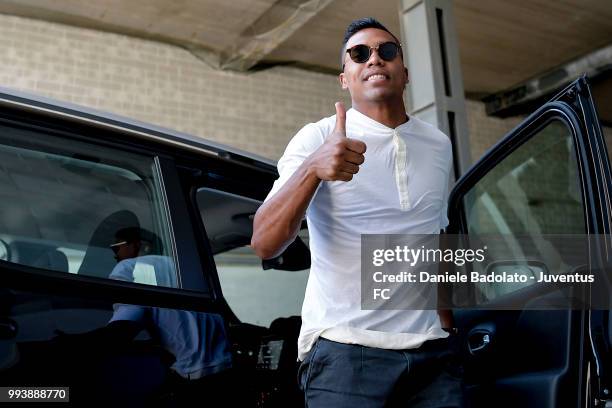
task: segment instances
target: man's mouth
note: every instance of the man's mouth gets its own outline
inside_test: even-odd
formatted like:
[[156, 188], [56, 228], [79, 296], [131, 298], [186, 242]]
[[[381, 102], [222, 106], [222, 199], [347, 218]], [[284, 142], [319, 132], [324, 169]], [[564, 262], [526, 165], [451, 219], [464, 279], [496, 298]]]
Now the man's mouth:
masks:
[[369, 75], [366, 79], [366, 81], [379, 81], [388, 79], [386, 75], [380, 74], [371, 74], [373, 75]]

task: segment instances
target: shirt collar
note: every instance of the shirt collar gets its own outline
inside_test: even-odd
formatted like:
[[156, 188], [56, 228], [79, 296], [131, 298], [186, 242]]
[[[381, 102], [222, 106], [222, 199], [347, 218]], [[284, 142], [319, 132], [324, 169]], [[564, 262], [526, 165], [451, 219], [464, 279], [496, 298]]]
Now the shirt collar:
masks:
[[359, 122], [372, 127], [379, 131], [386, 132], [392, 132], [396, 131], [399, 132], [406, 128], [410, 126], [414, 123], [414, 118], [408, 115], [409, 120], [401, 124], [395, 128], [391, 128], [375, 120], [353, 108], [350, 108], [347, 112], [347, 116], [353, 116], [353, 119]]

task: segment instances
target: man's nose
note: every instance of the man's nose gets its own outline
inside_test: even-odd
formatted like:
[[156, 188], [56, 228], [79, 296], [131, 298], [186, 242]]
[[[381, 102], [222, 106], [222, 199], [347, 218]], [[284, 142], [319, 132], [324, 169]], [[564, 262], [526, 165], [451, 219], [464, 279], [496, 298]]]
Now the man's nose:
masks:
[[384, 65], [384, 60], [378, 55], [378, 51], [376, 50], [372, 50], [372, 56], [371, 54], [369, 59], [368, 57], [368, 64], [367, 62], [368, 67], [371, 67], [373, 65]]

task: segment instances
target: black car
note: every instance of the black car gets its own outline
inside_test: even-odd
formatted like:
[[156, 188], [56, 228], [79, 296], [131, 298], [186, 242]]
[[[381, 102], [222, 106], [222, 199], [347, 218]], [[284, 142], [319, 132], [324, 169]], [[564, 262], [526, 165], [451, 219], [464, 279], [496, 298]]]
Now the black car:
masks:
[[[304, 405], [296, 380], [296, 344], [300, 326], [299, 314], [309, 267], [306, 229], [281, 257], [261, 264], [249, 247], [253, 216], [277, 177], [274, 162], [194, 137], [112, 115], [0, 89], [0, 308], [0, 385], [16, 390], [25, 387], [68, 387], [72, 403], [164, 404], [177, 406], [191, 381], [200, 385], [188, 392], [203, 405], [234, 404], [263, 407]], [[449, 233], [522, 235], [567, 234], [610, 234], [612, 177], [607, 151], [586, 78], [578, 79], [509, 133], [458, 181], [449, 199]], [[500, 310], [505, 298], [519, 294], [536, 304], [545, 294], [535, 285], [510, 289], [492, 283], [483, 286], [478, 308], [455, 310], [455, 319], [464, 336], [466, 389], [473, 406], [544, 407], [589, 406], [606, 401], [611, 391], [609, 310]], [[185, 362], [184, 355], [195, 351], [208, 355], [231, 355], [231, 368], [215, 369], [216, 360], [200, 366]], [[553, 270], [563, 255], [548, 247], [539, 260]], [[163, 326], [163, 312], [188, 323], [189, 329]], [[147, 317], [128, 327], [120, 325], [122, 313]], [[189, 364], [203, 375], [174, 376]], [[598, 268], [608, 268], [610, 257], [605, 253], [595, 261]], [[177, 352], [168, 343], [190, 345], [191, 349]], [[207, 376], [216, 379], [207, 386]]]

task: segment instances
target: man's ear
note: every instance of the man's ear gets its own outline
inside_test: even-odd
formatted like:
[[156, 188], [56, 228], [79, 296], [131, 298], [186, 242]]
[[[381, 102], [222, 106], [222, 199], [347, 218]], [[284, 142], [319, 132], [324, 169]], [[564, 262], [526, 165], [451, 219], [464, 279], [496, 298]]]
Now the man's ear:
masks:
[[404, 88], [406, 87], [409, 82], [409, 76], [408, 71], [406, 67], [404, 67], [405, 79]]
[[344, 72], [343, 72], [339, 74], [339, 79], [342, 89], [344, 90], [348, 89], [348, 85], [346, 80]]

